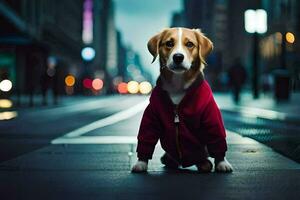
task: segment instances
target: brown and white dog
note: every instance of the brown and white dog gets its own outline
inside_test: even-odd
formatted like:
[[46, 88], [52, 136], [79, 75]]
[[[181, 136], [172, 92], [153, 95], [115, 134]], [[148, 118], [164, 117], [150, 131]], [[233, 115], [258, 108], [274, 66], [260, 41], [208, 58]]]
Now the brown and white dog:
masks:
[[[168, 92], [170, 97], [174, 104], [177, 104], [181, 101], [185, 94], [186, 89], [190, 87], [199, 76], [203, 77], [203, 70], [206, 64], [205, 59], [212, 50], [213, 46], [212, 42], [198, 29], [176, 28], [167, 28], [150, 39], [148, 43], [148, 49], [153, 57], [153, 63], [158, 55], [159, 56], [160, 66], [160, 77], [159, 77], [163, 89]], [[224, 158], [215, 161], [215, 169], [221, 172], [232, 172], [232, 165]], [[138, 160], [131, 170], [134, 172], [140, 172], [147, 171], [148, 162], [144, 160]], [[205, 163], [204, 161], [203, 166], [196, 166], [210, 172], [211, 163]]]

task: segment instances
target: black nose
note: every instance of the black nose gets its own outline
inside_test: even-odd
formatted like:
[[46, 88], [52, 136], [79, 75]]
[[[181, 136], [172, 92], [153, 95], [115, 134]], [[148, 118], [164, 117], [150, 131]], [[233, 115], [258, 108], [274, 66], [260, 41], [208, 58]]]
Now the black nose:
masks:
[[182, 61], [184, 60], [184, 55], [180, 53], [177, 53], [173, 55], [173, 62], [174, 60], [175, 64], [179, 64], [183, 62]]

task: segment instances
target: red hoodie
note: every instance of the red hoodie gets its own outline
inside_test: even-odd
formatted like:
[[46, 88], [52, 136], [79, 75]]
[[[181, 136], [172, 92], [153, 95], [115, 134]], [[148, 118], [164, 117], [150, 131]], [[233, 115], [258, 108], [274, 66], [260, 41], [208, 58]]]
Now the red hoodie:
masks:
[[193, 165], [200, 161], [207, 156], [207, 150], [211, 157], [218, 158], [223, 158], [227, 149], [227, 144], [225, 139], [226, 135], [220, 111], [213, 97], [212, 92], [208, 84], [205, 80], [192, 85], [186, 92], [186, 94], [178, 105], [174, 105], [167, 92], [161, 88], [159, 84], [155, 87], [151, 95], [149, 104], [144, 112], [139, 131], [137, 148], [138, 158], [142, 160], [151, 159], [153, 154], [156, 143], [160, 140], [162, 148], [173, 158], [175, 159], [184, 167]]

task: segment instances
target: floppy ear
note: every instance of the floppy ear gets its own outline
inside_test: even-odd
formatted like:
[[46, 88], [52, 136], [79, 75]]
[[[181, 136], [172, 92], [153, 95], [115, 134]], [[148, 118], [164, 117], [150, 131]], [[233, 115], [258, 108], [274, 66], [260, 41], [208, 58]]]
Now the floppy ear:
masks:
[[159, 49], [159, 45], [161, 37], [161, 34], [163, 33], [160, 33], [156, 35], [151, 38], [148, 42], [147, 46], [150, 53], [152, 54], [153, 58], [152, 63], [154, 62], [158, 54]]
[[210, 39], [209, 39], [202, 33], [200, 29], [194, 29], [194, 32], [198, 41], [198, 48], [200, 60], [205, 64], [206, 64], [205, 60], [212, 50], [213, 48], [213, 44]]

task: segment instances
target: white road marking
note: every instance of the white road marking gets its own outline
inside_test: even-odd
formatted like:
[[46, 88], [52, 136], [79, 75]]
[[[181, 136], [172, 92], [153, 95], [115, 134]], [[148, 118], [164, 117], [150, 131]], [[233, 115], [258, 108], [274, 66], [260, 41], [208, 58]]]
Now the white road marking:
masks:
[[233, 110], [233, 111], [241, 113], [243, 116], [247, 117], [262, 118], [272, 120], [285, 120], [287, 119], [287, 115], [284, 113], [278, 112], [276, 111], [259, 108], [250, 107], [240, 106], [224, 106], [220, 108], [223, 110], [229, 110], [229, 111]]
[[137, 137], [135, 136], [83, 136], [79, 137], [75, 137], [71, 138], [64, 137], [66, 138], [60, 138], [52, 141], [52, 144], [136, 144], [137, 142]]
[[129, 118], [135, 115], [141, 111], [145, 109], [145, 108], [148, 104], [148, 100], [146, 100], [134, 106], [105, 118], [96, 121], [84, 126], [74, 130], [68, 133], [61, 137], [55, 139], [50, 142], [53, 144], [60, 140], [67, 138], [78, 137], [96, 129], [104, 127], [118, 122]]
[[[110, 98], [104, 99], [99, 99], [91, 101], [80, 103], [72, 104], [67, 106], [52, 108], [47, 109], [43, 110], [40, 110], [29, 113], [29, 115], [40, 114], [55, 115], [59, 114], [57, 113], [69, 114], [81, 111], [87, 112], [88, 111], [95, 110], [111, 106], [115, 104], [117, 102], [115, 101], [120, 101], [120, 98], [108, 97]], [[122, 98], [121, 101], [123, 102], [128, 100]]]
[[283, 113], [278, 112], [276, 111], [263, 109], [257, 108], [242, 107], [242, 105], [239, 109], [241, 113], [242, 113], [255, 116], [258, 117], [264, 118], [272, 120], [277, 119], [281, 120], [285, 120], [286, 119], [286, 115]]
[[[136, 144], [137, 142], [137, 136], [80, 136], [78, 137], [62, 137], [54, 140], [50, 143], [57, 145], [62, 144]], [[232, 131], [226, 130], [227, 134], [227, 143], [230, 144], [258, 144], [258, 142], [250, 138], [240, 136], [238, 133]]]
[[250, 138], [241, 136], [241, 135], [236, 132], [232, 131], [226, 130], [227, 137], [226, 138], [228, 144], [256, 144], [260, 143]]

